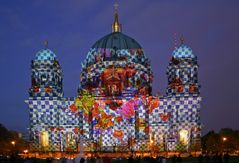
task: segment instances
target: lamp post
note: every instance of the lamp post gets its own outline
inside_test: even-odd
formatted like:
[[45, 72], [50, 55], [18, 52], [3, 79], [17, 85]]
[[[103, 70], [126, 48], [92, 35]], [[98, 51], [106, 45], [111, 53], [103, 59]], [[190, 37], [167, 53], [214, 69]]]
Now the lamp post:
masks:
[[224, 152], [225, 141], [226, 142], [227, 141], [227, 137], [222, 137], [222, 152]]
[[223, 142], [224, 142], [228, 139], [225, 137], [222, 138]]
[[15, 146], [16, 141], [15, 143], [15, 141], [11, 141], [11, 143], [13, 146], [14, 148]]
[[12, 147], [12, 154], [15, 155], [15, 148], [16, 142], [15, 141], [11, 141]]

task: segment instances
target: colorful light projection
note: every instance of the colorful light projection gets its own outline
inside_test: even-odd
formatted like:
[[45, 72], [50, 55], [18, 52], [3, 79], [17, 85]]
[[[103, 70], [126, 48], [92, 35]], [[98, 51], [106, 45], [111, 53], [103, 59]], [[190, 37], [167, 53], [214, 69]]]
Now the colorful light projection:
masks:
[[179, 137], [180, 142], [184, 145], [188, 145], [189, 141], [189, 134], [188, 130], [185, 130], [183, 129], [179, 131], [179, 133], [180, 139]]
[[[115, 138], [115, 142], [120, 142], [118, 141], [123, 140], [129, 139], [130, 136], [126, 127], [122, 126], [126, 124], [131, 124], [136, 127], [136, 130], [141, 131], [148, 135], [149, 131], [149, 127], [146, 121], [145, 117], [138, 117], [138, 119], [136, 115], [139, 108], [144, 108], [148, 114], [151, 114], [155, 108], [158, 108], [160, 103], [159, 99], [151, 96], [147, 97], [146, 96], [138, 97], [134, 97], [128, 100], [126, 99], [117, 99], [113, 97], [102, 100], [97, 99], [90, 93], [86, 90], [84, 90], [79, 94], [81, 94], [77, 99], [76, 97], [75, 103], [70, 106], [72, 112], [76, 113], [81, 110], [85, 122], [92, 126], [92, 129], [89, 134], [92, 134], [101, 141], [103, 132], [111, 135], [109, 136]], [[85, 130], [82, 130], [81, 134], [87, 134]]]
[[48, 147], [49, 145], [49, 136], [48, 131], [42, 131], [41, 136], [41, 143], [42, 147]]
[[[181, 146], [189, 145], [189, 143], [197, 140], [200, 136], [200, 116], [199, 112], [200, 106], [199, 87], [197, 76], [198, 67], [196, 58], [188, 48], [184, 54], [185, 46], [174, 53], [167, 70], [168, 82], [167, 95], [159, 97], [155, 96], [151, 96], [153, 75], [152, 73], [149, 59], [144, 55], [144, 51], [136, 41], [121, 34], [116, 33], [108, 35], [93, 45], [88, 54], [86, 59], [82, 65], [82, 72], [80, 78], [81, 83], [78, 92], [78, 96], [74, 99], [63, 97], [62, 82], [62, 72], [59, 64], [54, 55], [50, 55], [48, 50], [41, 54], [43, 55], [32, 62], [32, 85], [30, 89], [30, 96], [28, 102], [30, 109], [30, 119], [31, 133], [33, 141], [31, 148], [35, 150], [62, 151], [77, 151], [78, 142], [83, 142], [82, 151], [98, 151], [102, 147], [104, 151], [111, 151], [115, 149], [124, 151], [137, 150], [145, 151], [149, 150], [148, 146], [161, 145], [162, 149], [176, 150], [176, 145]], [[193, 126], [198, 129], [192, 129]]]
[[73, 136], [72, 132], [67, 132], [66, 135], [66, 151], [75, 151], [77, 147], [76, 141]]
[[180, 94], [193, 94], [197, 95], [199, 92], [198, 76], [198, 71], [197, 58], [193, 53], [191, 48], [182, 43], [179, 47], [174, 50], [173, 55], [173, 56], [170, 62], [167, 70], [168, 80], [168, 84], [167, 94], [175, 94], [173, 95]]
[[142, 49], [119, 49], [119, 50], [103, 48], [91, 48], [87, 56], [86, 61], [82, 64], [81, 83], [81, 87], [95, 93], [95, 95], [100, 96], [119, 96], [127, 94], [127, 90], [136, 91], [140, 94], [145, 95], [151, 94], [152, 81], [153, 77], [149, 61], [145, 56]]
[[[129, 135], [129, 130], [134, 131], [130, 126], [127, 130], [125, 124], [133, 126], [137, 130], [148, 133], [149, 129], [148, 123], [145, 117], [137, 117], [137, 112], [140, 107], [145, 109], [149, 115], [155, 108], [159, 106], [159, 99], [156, 99], [150, 96], [151, 92], [153, 74], [152, 74], [149, 60], [144, 55], [143, 49], [125, 49], [103, 48], [91, 48], [84, 63], [82, 64], [81, 85], [81, 92], [79, 92], [79, 96], [76, 100], [75, 104], [79, 110], [82, 110], [84, 119], [91, 128], [87, 136], [91, 134], [95, 137], [102, 139], [102, 134], [107, 134], [111, 138], [115, 138], [114, 142], [128, 139]], [[91, 93], [91, 97], [88, 96], [84, 103], [85, 95], [81, 93], [87, 91]], [[86, 134], [87, 130], [82, 132]], [[137, 121], [137, 125], [133, 124]], [[73, 110], [77, 110], [73, 107]]]

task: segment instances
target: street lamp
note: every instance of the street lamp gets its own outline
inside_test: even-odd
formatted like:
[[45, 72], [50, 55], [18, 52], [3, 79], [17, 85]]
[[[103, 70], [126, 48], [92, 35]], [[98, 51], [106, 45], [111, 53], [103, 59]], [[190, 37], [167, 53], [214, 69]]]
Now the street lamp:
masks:
[[15, 144], [16, 142], [15, 141], [11, 141], [11, 143], [15, 148]]
[[227, 141], [227, 137], [223, 137], [222, 140], [223, 141], [222, 144], [222, 149], [224, 153], [224, 149], [225, 143], [223, 143]]
[[223, 142], [224, 142], [228, 139], [225, 137], [222, 138]]
[[15, 155], [15, 146], [16, 142], [15, 141], [11, 141], [12, 147], [13, 145], [12, 150], [12, 154]]

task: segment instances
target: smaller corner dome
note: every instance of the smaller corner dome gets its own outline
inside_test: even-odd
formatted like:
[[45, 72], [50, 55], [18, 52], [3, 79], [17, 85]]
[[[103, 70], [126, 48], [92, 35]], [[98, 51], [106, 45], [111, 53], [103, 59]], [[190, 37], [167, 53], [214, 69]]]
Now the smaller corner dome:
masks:
[[130, 37], [120, 32], [115, 32], [111, 33], [98, 40], [92, 47], [92, 48], [96, 48], [117, 49], [140, 49], [142, 48], [137, 41]]
[[43, 49], [37, 52], [35, 59], [35, 60], [40, 61], [50, 60], [51, 61], [56, 59], [56, 57], [55, 53], [50, 50], [51, 49], [45, 48], [47, 49]]
[[193, 53], [192, 49], [188, 46], [184, 44], [181, 44], [180, 46], [173, 51], [173, 57], [175, 58], [182, 59], [186, 58], [191, 59], [197, 58], [196, 57]]

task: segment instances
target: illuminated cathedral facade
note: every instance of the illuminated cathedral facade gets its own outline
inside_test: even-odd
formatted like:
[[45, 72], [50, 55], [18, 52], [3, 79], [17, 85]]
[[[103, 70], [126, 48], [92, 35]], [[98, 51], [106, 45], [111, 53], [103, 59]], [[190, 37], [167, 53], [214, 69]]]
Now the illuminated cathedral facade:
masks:
[[29, 119], [30, 145], [31, 151], [85, 151], [83, 152], [92, 151], [148, 151], [152, 150], [163, 151], [189, 151], [196, 148], [200, 150], [201, 127], [200, 116], [200, 105], [201, 101], [200, 92], [200, 86], [198, 82], [198, 67], [197, 58], [192, 51], [192, 49], [182, 42], [172, 53], [171, 59], [167, 68], [167, 72], [168, 84], [165, 95], [152, 95], [152, 88], [153, 74], [151, 68], [150, 61], [146, 56], [143, 49], [135, 40], [121, 32], [121, 26], [118, 19], [118, 13], [115, 11], [115, 17], [112, 26], [112, 32], [97, 41], [90, 49], [85, 59], [82, 63], [82, 70], [80, 76], [80, 83], [77, 97], [73, 98], [64, 97], [62, 85], [63, 83], [63, 73], [59, 62], [55, 54], [47, 47], [37, 52], [37, 53], [31, 64], [31, 86], [29, 90], [29, 97], [26, 101], [29, 107]]

